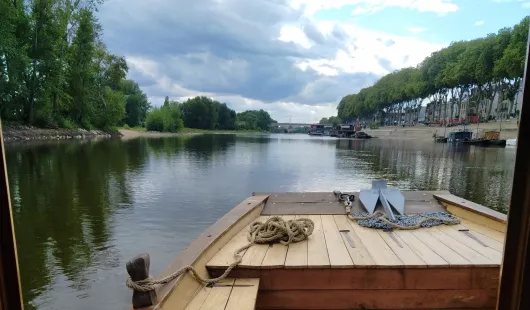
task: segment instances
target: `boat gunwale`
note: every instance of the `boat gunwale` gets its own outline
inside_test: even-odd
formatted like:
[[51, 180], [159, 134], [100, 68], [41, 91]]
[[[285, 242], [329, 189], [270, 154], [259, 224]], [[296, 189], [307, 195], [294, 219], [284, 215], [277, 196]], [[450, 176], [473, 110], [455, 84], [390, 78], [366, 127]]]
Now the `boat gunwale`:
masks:
[[[230, 241], [233, 236], [238, 233], [241, 229], [236, 227], [238, 223], [242, 223], [243, 218], [250, 216], [254, 211], [257, 215], [244, 221], [245, 227], [247, 221], [251, 223], [254, 219], [258, 217], [266, 202], [269, 196], [264, 195], [258, 196], [250, 196], [229, 211], [222, 217], [206, 229], [185, 248], [165, 270], [161, 272], [157, 278], [166, 276], [185, 266], [190, 265], [197, 268], [204, 268], [206, 271], [206, 264], [200, 267], [198, 263], [205, 254], [209, 248], [216, 247], [221, 248]], [[157, 300], [155, 304], [147, 307], [139, 308], [143, 310], [152, 309], [159, 309], [163, 305], [186, 276], [190, 277], [192, 276], [184, 274], [170, 282], [157, 288], [156, 292], [157, 296]], [[222, 245], [218, 242], [226, 235], [225, 241]], [[205, 262], [212, 258], [208, 257]], [[189, 298], [193, 298], [194, 294]], [[133, 309], [131, 304], [130, 309]]]
[[485, 217], [501, 223], [506, 224], [507, 222], [507, 215], [504, 214], [484, 206], [473, 202], [452, 194], [434, 194], [433, 196], [439, 201], [452, 205], [452, 206], [460, 208]]

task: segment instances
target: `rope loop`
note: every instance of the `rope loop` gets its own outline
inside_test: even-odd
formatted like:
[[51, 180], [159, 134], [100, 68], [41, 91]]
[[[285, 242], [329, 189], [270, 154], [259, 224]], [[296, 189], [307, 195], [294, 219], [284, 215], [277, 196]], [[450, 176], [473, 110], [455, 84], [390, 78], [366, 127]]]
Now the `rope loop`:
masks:
[[172, 281], [181, 275], [190, 272], [193, 277], [201, 284], [211, 287], [228, 276], [232, 269], [241, 263], [243, 256], [242, 252], [246, 250], [255, 244], [267, 244], [280, 243], [287, 246], [292, 243], [300, 242], [307, 239], [312, 233], [314, 229], [314, 222], [306, 218], [285, 221], [282, 217], [275, 216], [270, 218], [263, 223], [258, 221], [253, 222], [250, 227], [247, 237], [249, 243], [234, 251], [234, 262], [230, 264], [221, 276], [211, 279], [205, 278], [198, 274], [194, 267], [190, 265], [186, 266], [171, 274], [160, 279], [154, 279], [151, 277], [138, 281], [133, 281], [129, 276], [126, 281], [126, 286], [135, 291], [148, 292], [156, 289], [156, 286], [166, 284]]

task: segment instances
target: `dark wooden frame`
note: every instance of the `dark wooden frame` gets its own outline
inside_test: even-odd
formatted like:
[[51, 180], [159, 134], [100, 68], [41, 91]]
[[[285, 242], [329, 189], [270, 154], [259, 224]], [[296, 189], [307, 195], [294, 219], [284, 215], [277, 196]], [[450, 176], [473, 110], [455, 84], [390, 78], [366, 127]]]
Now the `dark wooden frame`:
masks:
[[14, 310], [23, 309], [19, 271], [12, 211], [11, 209], [9, 188], [8, 181], [2, 130], [0, 122], [0, 150], [2, 158], [0, 160], [1, 171], [0, 202], [0, 293], [0, 310], [5, 309]]
[[501, 277], [497, 310], [521, 310], [530, 309], [530, 252], [530, 210], [530, 93], [530, 68], [529, 64], [530, 60], [529, 54], [530, 48], [528, 40], [525, 70], [523, 82], [523, 93], [517, 141], [516, 157], [512, 191], [508, 216], [508, 220], [503, 263], [501, 269]]

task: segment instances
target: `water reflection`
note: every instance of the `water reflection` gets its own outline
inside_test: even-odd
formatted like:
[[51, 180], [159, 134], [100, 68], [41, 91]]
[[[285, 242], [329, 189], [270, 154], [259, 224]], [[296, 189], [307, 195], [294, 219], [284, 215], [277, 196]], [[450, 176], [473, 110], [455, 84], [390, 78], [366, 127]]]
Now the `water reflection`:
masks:
[[6, 155], [14, 212], [24, 298], [27, 308], [58, 309], [93, 309], [94, 305], [102, 305], [106, 308], [121, 308], [130, 301], [130, 293], [124, 286], [126, 260], [140, 252], [152, 253], [152, 273], [158, 273], [205, 228], [254, 191], [308, 191], [355, 190], [369, 187], [373, 178], [388, 178], [392, 185], [405, 189], [434, 190], [448, 190], [457, 195], [505, 212], [509, 197], [515, 154], [514, 149], [490, 149], [456, 146], [409, 140], [376, 140], [366, 141], [309, 137], [305, 135], [203, 135], [171, 138], [30, 144], [9, 144]]

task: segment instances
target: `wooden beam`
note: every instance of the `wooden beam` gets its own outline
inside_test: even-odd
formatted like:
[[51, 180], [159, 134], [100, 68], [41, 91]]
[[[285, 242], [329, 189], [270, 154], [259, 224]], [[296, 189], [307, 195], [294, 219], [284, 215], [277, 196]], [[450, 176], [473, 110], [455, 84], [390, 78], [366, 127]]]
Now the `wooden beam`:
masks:
[[512, 186], [512, 192], [508, 214], [508, 220], [503, 264], [502, 268], [499, 295], [497, 309], [508, 310], [530, 309], [530, 262], [530, 160], [530, 145], [527, 141], [530, 141], [530, 65], [529, 46], [527, 40], [527, 55], [523, 83], [523, 93], [519, 126], [514, 174]]
[[18, 259], [12, 211], [11, 206], [6, 163], [5, 158], [5, 153], [1, 123], [0, 124], [0, 150], [2, 158], [0, 162], [2, 177], [1, 175], [0, 198], [0, 309], [15, 309], [13, 310], [23, 309], [23, 303], [21, 293]]

